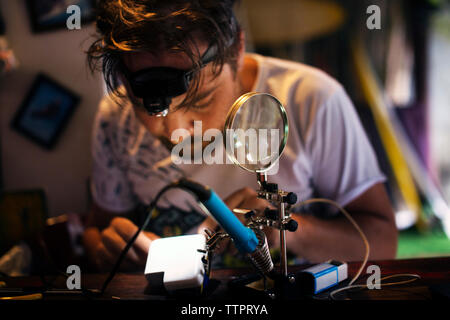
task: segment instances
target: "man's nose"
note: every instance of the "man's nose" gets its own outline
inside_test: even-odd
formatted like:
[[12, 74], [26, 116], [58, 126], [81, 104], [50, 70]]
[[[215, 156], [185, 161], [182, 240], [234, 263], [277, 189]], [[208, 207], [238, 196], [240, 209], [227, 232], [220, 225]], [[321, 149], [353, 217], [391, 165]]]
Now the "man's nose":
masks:
[[[165, 131], [165, 135], [168, 139], [172, 139], [172, 134], [178, 129], [184, 129], [189, 133], [185, 135], [193, 135], [194, 131], [194, 119], [190, 118], [188, 113], [182, 110], [178, 110], [174, 112], [170, 112], [163, 118]], [[172, 141], [172, 143], [178, 143], [182, 141]], [[183, 134], [183, 138], [185, 137]]]

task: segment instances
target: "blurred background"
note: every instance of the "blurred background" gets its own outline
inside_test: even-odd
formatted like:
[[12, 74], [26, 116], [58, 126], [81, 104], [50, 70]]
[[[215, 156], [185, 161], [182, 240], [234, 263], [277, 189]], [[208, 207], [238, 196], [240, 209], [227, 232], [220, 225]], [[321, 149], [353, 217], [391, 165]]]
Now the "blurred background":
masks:
[[[376, 151], [382, 169], [389, 178], [386, 186], [395, 208], [397, 225], [400, 231], [398, 258], [450, 255], [450, 211], [448, 207], [450, 196], [450, 62], [450, 2], [443, 0], [242, 0], [236, 11], [246, 33], [247, 51], [298, 61], [320, 68], [341, 82], [352, 99]], [[88, 185], [91, 167], [90, 144], [91, 125], [99, 102], [104, 93], [102, 77], [88, 72], [84, 53], [92, 40], [95, 29], [93, 22], [93, 0], [0, 0], [0, 187], [2, 192], [0, 206], [0, 258], [0, 272], [6, 251], [11, 266], [25, 273], [33, 252], [51, 257], [55, 263], [65, 266], [81, 257], [80, 237], [83, 217], [90, 205]], [[78, 4], [82, 10], [81, 29], [68, 30], [66, 8], [72, 4]], [[15, 254], [21, 256], [19, 260], [10, 259]]]

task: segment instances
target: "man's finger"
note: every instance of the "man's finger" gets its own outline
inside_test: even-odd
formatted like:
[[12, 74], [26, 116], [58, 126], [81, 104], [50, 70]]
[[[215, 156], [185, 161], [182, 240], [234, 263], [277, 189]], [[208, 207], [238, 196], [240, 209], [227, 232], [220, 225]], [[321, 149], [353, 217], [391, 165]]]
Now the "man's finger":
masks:
[[114, 259], [111, 253], [107, 250], [103, 244], [104, 243], [100, 243], [97, 248], [96, 251], [97, 255], [96, 256], [96, 263], [99, 269], [103, 271], [104, 270], [109, 270], [113, 267]]
[[240, 207], [246, 198], [252, 197], [256, 197], [257, 195], [256, 191], [248, 187], [246, 187], [235, 192], [226, 198], [224, 201], [226, 204], [231, 210]]
[[253, 210], [264, 211], [265, 208], [269, 207], [274, 208], [269, 202], [263, 199], [259, 198], [256, 191], [250, 188], [245, 188], [239, 190], [228, 197], [225, 202], [229, 208], [233, 210], [233, 209], [237, 208]]
[[[115, 218], [111, 223], [111, 225], [115, 230], [123, 239], [126, 242], [130, 241], [130, 240], [138, 230], [138, 227], [129, 220], [124, 218]], [[135, 251], [138, 256], [143, 257], [147, 255], [151, 242], [149, 238], [145, 236], [145, 234], [141, 232], [136, 239], [133, 245], [136, 251]]]
[[[109, 250], [114, 256], [118, 257], [125, 247], [126, 243], [120, 235], [112, 228], [106, 228], [102, 233], [102, 241], [107, 250]], [[140, 260], [133, 247], [132, 247], [127, 251], [126, 259], [128, 259], [132, 262], [138, 265], [140, 264]]]
[[[118, 256], [113, 255], [104, 245], [103, 243], [100, 243], [98, 248], [97, 249], [97, 265], [101, 272], [102, 271], [111, 271], [116, 262], [117, 262]], [[125, 259], [121, 264], [120, 266], [120, 270], [125, 271], [137, 270], [136, 269], [136, 264], [131, 262], [130, 261], [129, 259]]]

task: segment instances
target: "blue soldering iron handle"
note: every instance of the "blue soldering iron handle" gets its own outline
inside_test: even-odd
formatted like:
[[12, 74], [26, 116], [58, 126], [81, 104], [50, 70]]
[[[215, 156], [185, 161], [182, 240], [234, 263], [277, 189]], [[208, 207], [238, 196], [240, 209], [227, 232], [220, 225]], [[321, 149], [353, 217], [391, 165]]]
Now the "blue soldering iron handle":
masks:
[[254, 232], [249, 228], [244, 226], [239, 220], [231, 211], [214, 191], [210, 189], [211, 193], [210, 198], [207, 200], [202, 202], [222, 227], [230, 236], [234, 241], [235, 245], [240, 252], [246, 253], [250, 253], [254, 252], [258, 244], [258, 240]]
[[254, 232], [250, 228], [245, 227], [213, 190], [195, 182], [185, 179], [181, 179], [179, 185], [193, 192], [221, 226], [230, 236], [233, 240], [236, 247], [241, 253], [253, 253], [258, 245], [258, 240]]

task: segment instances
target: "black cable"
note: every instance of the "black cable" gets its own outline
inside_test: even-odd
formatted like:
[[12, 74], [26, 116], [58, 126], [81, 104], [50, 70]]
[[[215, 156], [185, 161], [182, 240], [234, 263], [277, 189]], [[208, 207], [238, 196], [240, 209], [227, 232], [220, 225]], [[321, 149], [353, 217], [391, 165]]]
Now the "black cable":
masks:
[[[170, 189], [178, 187], [178, 182], [175, 182], [168, 185], [161, 189], [153, 200], [148, 207], [147, 211], [148, 211], [146, 219], [133, 236], [122, 251], [117, 260], [113, 268], [104, 282], [100, 291], [91, 289], [86, 289], [82, 288], [83, 294], [87, 296], [92, 296], [103, 295], [107, 288], [109, 284], [112, 280], [117, 272], [124, 258], [142, 230], [145, 229], [151, 219], [153, 211], [158, 201], [164, 193]], [[41, 279], [47, 288], [48, 284], [42, 274]]]
[[[148, 211], [146, 219], [133, 236], [128, 242], [124, 249], [123, 249], [114, 266], [109, 275], [103, 284], [99, 294], [103, 295], [112, 279], [113, 279], [127, 253], [131, 247], [142, 230], [145, 229], [151, 219], [153, 211], [158, 201], [162, 195], [170, 189], [178, 187], [178, 182], [174, 182], [166, 186], [160, 190], [154, 199], [150, 204], [148, 208]], [[94, 290], [90, 292], [95, 293]]]

